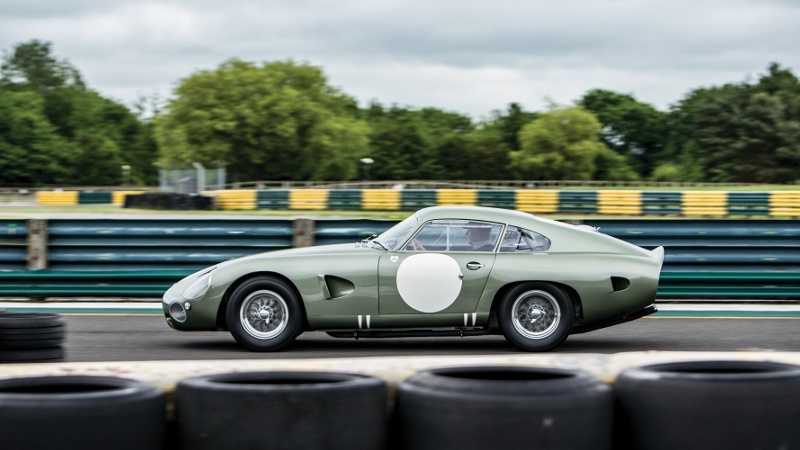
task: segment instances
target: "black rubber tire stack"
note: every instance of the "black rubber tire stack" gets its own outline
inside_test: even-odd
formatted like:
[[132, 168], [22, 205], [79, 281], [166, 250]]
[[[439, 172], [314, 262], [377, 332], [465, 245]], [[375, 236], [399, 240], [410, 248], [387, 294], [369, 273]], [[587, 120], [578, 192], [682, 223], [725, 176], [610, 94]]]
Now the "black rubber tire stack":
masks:
[[0, 442], [3, 449], [124, 450], [161, 449], [165, 447], [166, 409], [164, 392], [152, 385], [137, 381], [111, 377], [71, 376], [13, 378], [0, 380]]
[[298, 372], [252, 372], [217, 374], [184, 379], [178, 383], [175, 393], [176, 420], [181, 448], [189, 450], [256, 448], [283, 449], [380, 449], [385, 447], [388, 417], [386, 382], [369, 376], [329, 372]]
[[697, 361], [659, 364], [625, 370], [616, 380], [614, 389], [618, 399], [615, 440], [615, 447], [621, 449], [686, 449], [759, 449], [800, 448], [800, 433], [797, 428], [800, 417], [800, 366], [764, 361]]
[[487, 366], [438, 369], [422, 371], [399, 384], [397, 393], [396, 432], [404, 448], [418, 450], [451, 448], [464, 449], [538, 449], [601, 450], [611, 448], [612, 437], [613, 397], [611, 389], [590, 374], [584, 371], [528, 367], [495, 367]]
[[66, 333], [65, 319], [57, 314], [39, 313], [16, 313], [0, 312], [0, 363], [31, 362], [48, 362], [59, 361], [64, 358], [64, 351], [62, 346]]

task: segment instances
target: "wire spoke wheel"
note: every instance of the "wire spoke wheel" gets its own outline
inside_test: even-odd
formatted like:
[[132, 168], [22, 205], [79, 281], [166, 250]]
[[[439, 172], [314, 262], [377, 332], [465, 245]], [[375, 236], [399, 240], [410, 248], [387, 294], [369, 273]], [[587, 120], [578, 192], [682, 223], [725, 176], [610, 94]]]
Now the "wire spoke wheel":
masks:
[[271, 339], [281, 334], [286, 327], [289, 321], [289, 309], [286, 302], [281, 295], [273, 291], [267, 290], [259, 290], [248, 295], [242, 303], [240, 310], [240, 317], [241, 323], [245, 331], [251, 336], [257, 339]]
[[523, 336], [529, 339], [543, 339], [548, 337], [554, 333], [558, 327], [561, 319], [561, 310], [558, 302], [554, 296], [548, 292], [541, 290], [532, 290], [524, 292], [516, 298], [512, 306], [512, 322], [515, 329]]

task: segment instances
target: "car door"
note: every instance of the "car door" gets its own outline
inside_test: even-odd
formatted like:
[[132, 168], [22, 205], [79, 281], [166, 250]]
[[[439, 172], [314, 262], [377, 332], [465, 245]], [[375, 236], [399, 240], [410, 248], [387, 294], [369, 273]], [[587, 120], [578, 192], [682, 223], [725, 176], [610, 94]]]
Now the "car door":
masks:
[[423, 225], [417, 233], [401, 248], [381, 256], [379, 263], [379, 310], [381, 315], [404, 314], [464, 314], [474, 312], [494, 264], [498, 240], [502, 233], [503, 225], [495, 223], [463, 220], [434, 220]]

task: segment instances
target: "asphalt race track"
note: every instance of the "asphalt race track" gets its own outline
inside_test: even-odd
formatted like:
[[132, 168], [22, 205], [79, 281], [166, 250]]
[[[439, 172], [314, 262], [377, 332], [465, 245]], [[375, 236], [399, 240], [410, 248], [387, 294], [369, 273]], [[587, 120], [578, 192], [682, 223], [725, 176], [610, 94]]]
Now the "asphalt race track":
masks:
[[[334, 339], [323, 333], [306, 333], [284, 351], [273, 353], [250, 352], [239, 346], [227, 332], [180, 332], [169, 329], [162, 316], [156, 315], [79, 315], [66, 314], [68, 330], [66, 341], [66, 362], [180, 360], [327, 358], [377, 356], [511, 354], [519, 352], [500, 336], [459, 338], [351, 339]], [[665, 351], [800, 351], [800, 317], [769, 318], [648, 317], [632, 322], [584, 334], [571, 336], [556, 352], [567, 353], [611, 353], [652, 350]]]

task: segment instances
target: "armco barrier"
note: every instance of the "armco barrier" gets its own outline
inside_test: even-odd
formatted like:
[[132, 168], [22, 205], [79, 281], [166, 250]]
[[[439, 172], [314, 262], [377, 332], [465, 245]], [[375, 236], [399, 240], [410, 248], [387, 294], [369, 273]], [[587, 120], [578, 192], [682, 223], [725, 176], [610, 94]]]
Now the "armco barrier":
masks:
[[[6, 231], [0, 238], [0, 296], [33, 296], [40, 297], [83, 296], [158, 297], [175, 281], [192, 272], [225, 260], [261, 252], [308, 245], [356, 242], [390, 228], [396, 220], [313, 220], [309, 219], [203, 220], [77, 220], [57, 219], [43, 224], [39, 221], [1, 221], [0, 228]], [[624, 220], [592, 219], [585, 223], [600, 228], [601, 232], [646, 248], [665, 247], [665, 259], [658, 294], [659, 299], [744, 299], [797, 300], [800, 296], [800, 220]], [[46, 239], [37, 247], [28, 232], [30, 224], [47, 228]], [[39, 270], [29, 270], [29, 261], [40, 261]]]
[[[535, 213], [563, 213], [567, 214], [642, 215], [795, 217], [800, 216], [800, 190], [780, 191], [682, 191], [610, 190], [483, 189], [289, 189], [269, 190], [233, 190], [205, 191], [204, 195], [215, 196], [218, 208], [229, 210], [278, 209], [301, 210], [373, 210], [412, 211], [428, 206], [441, 205], [473, 205], [506, 208]], [[42, 205], [123, 204], [125, 195], [141, 194], [136, 191], [114, 192], [70, 192], [37, 192], [37, 202]]]
[[[758, 379], [765, 371], [756, 367], [757, 362], [800, 364], [800, 353], [758, 352], [718, 353], [688, 352], [635, 352], [606, 355], [527, 354], [455, 357], [451, 356], [366, 358], [238, 360], [226, 361], [171, 361], [37, 364], [0, 366], [0, 379], [37, 377], [45, 375], [56, 377], [105, 376], [127, 378], [155, 385], [166, 393], [167, 410], [177, 412], [170, 418], [175, 425], [169, 429], [180, 430], [181, 412], [175, 405], [176, 386], [184, 380], [200, 376], [224, 373], [240, 373], [291, 371], [296, 372], [340, 372], [345, 366], [348, 372], [376, 377], [388, 383], [390, 397], [394, 396], [400, 383], [425, 370], [457, 367], [512, 368], [550, 368], [573, 371], [581, 368], [611, 386], [617, 396], [615, 381], [628, 370], [659, 363], [733, 361], [748, 361], [749, 370], [740, 372], [747, 379], [751, 373]], [[712, 401], [693, 405], [690, 412], [702, 418], [676, 428], [663, 428], [656, 432], [670, 433], [669, 438], [685, 438], [683, 448], [692, 449], [713, 447], [716, 440], [699, 446], [691, 438], [694, 433], [705, 433], [716, 428], [721, 430], [725, 439], [729, 439], [738, 433], [745, 441], [743, 448], [795, 448], [800, 436], [790, 428], [797, 415], [797, 383], [782, 395], [770, 397], [780, 399], [783, 410], [774, 411], [757, 403], [765, 398], [757, 398], [746, 408], [729, 408], [726, 413], [727, 423], [715, 414], [703, 414], [703, 408], [712, 411], [737, 402], [752, 383], [760, 390], [783, 386], [787, 377], [780, 377], [774, 384], [769, 381], [738, 380], [729, 392], [720, 395], [715, 385]], [[549, 433], [561, 432], [561, 422], [546, 415], [533, 417], [526, 426], [535, 433], [536, 438], [547, 440], [550, 449], [565, 448], [562, 441], [546, 439]], [[643, 427], [662, 425], [657, 421], [643, 419], [638, 423], [627, 422], [618, 414], [614, 419], [614, 439], [635, 435], [655, 438]], [[213, 420], [248, 416], [248, 408], [222, 409], [202, 418]], [[402, 421], [390, 433], [387, 448], [403, 448], [404, 425]], [[184, 435], [177, 433], [167, 440], [166, 448], [185, 448]], [[326, 409], [317, 410], [312, 407], [304, 419], [324, 418]], [[725, 377], [726, 372], [717, 368], [706, 373], [704, 378]], [[758, 413], [759, 428], [748, 431], [748, 418], [756, 419]], [[291, 404], [296, 407], [315, 404], [311, 397]], [[30, 418], [32, 424], [46, 411], [40, 410]], [[616, 404], [615, 409], [623, 414], [628, 406]], [[657, 395], [662, 390], [654, 386], [646, 392]], [[339, 431], [345, 433], [364, 431], [348, 427]], [[249, 383], [247, 390], [258, 390], [258, 383]], [[153, 411], [153, 415], [163, 421], [163, 411]], [[194, 421], [192, 429], [202, 431], [202, 425]], [[739, 426], [735, 433], [726, 434], [731, 426]], [[541, 404], [557, 398], [542, 396]], [[679, 407], [679, 402], [669, 401], [669, 407]], [[280, 434], [269, 438], [280, 443]], [[299, 386], [287, 380], [286, 387]], [[493, 410], [487, 407], [486, 416], [491, 415]], [[485, 428], [484, 433], [491, 434], [494, 430]], [[681, 401], [692, 401], [678, 394]], [[269, 401], [259, 405], [268, 409]], [[264, 397], [253, 394], [254, 401]], [[281, 414], [281, 407], [271, 413]], [[768, 417], [777, 417], [778, 421], [772, 422]], [[497, 375], [498, 382], [505, 379]], [[53, 396], [46, 391], [40, 394]], [[15, 404], [6, 402], [7, 407]], [[780, 442], [772, 442], [779, 437]]]

